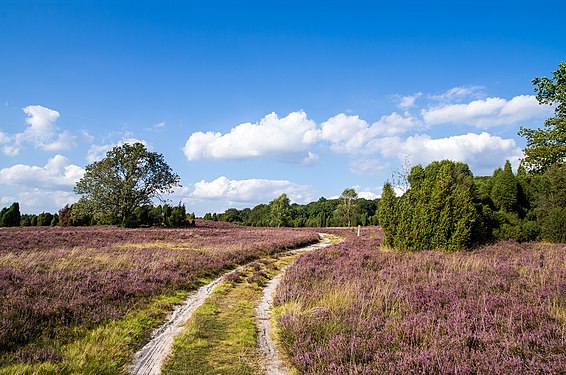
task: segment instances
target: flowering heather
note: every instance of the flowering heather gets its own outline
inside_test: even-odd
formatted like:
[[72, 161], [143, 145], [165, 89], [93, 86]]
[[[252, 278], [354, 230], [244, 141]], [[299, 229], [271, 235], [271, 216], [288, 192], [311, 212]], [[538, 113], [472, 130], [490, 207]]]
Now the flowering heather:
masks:
[[380, 247], [381, 238], [357, 238], [350, 236], [346, 241], [323, 250], [303, 255], [288, 270], [278, 289], [275, 302], [281, 315], [278, 320], [281, 343], [300, 374], [470, 374], [493, 373], [516, 374], [566, 374], [566, 245], [502, 242], [470, 252], [451, 253], [382, 251]]
[[88, 329], [108, 320], [121, 318], [124, 314], [144, 307], [151, 297], [196, 288], [201, 279], [261, 256], [317, 240], [318, 236], [315, 232], [267, 228], [250, 228], [199, 221], [197, 228], [183, 229], [124, 229], [112, 227], [56, 228], [0, 228], [0, 367], [14, 361], [58, 360], [57, 347], [45, 347], [45, 343], [55, 341], [60, 345], [73, 338], [73, 333], [78, 329]]

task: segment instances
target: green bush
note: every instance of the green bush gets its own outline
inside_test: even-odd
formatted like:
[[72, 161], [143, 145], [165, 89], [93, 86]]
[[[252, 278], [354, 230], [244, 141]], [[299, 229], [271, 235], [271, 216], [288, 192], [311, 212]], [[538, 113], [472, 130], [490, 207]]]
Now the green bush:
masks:
[[438, 162], [433, 162], [425, 168], [421, 166], [413, 167], [408, 177], [410, 188], [402, 197], [396, 198], [391, 184], [386, 183], [383, 190], [382, 197], [379, 207], [379, 220], [385, 232], [385, 244], [397, 248], [411, 250], [442, 249], [451, 251], [472, 247], [486, 240], [491, 232], [483, 228], [486, 223], [490, 223], [489, 218], [483, 218], [483, 208], [476, 197], [473, 176], [466, 164], [445, 160]]

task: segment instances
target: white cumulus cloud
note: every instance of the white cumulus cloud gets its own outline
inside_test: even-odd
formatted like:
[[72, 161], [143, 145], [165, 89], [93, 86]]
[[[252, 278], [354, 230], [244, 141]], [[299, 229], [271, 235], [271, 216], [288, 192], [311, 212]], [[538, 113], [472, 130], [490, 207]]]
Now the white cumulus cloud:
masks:
[[520, 95], [509, 100], [494, 97], [481, 100], [477, 100], [464, 104], [447, 104], [421, 110], [422, 118], [427, 125], [453, 124], [460, 125], [469, 125], [484, 129], [496, 126], [510, 125], [533, 118], [548, 116], [552, 111], [551, 106], [540, 106], [535, 96], [525, 95]]
[[29, 117], [24, 121], [30, 125], [20, 136], [26, 139], [33, 140], [37, 144], [41, 144], [51, 139], [57, 129], [55, 122], [60, 116], [60, 112], [38, 105], [30, 105], [22, 109]]
[[66, 130], [60, 133], [56, 121], [61, 117], [58, 111], [44, 107], [40, 105], [28, 105], [21, 110], [28, 116], [24, 121], [29, 125], [24, 131], [11, 135], [0, 133], [0, 144], [5, 144], [2, 148], [3, 153], [9, 156], [18, 156], [26, 144], [30, 144], [37, 148], [49, 151], [58, 151], [69, 150], [77, 146], [82, 142], [91, 143], [93, 138], [86, 131], [74, 132]]
[[291, 112], [285, 117], [280, 118], [275, 112], [264, 117], [257, 123], [244, 123], [232, 128], [230, 132], [225, 134], [217, 132], [195, 132], [187, 140], [184, 148], [184, 152], [188, 160], [211, 159], [236, 159], [272, 156], [289, 161], [289, 155], [294, 154], [302, 155], [298, 160], [303, 160], [307, 154], [308, 148], [319, 138], [315, 121], [309, 120], [305, 111]]
[[415, 106], [416, 99], [424, 95], [420, 92], [417, 93], [412, 95], [406, 96], [401, 96], [399, 99], [399, 105], [398, 103], [399, 108], [403, 109], [404, 110], [408, 110], [413, 107]]
[[286, 180], [251, 179], [239, 180], [232, 180], [222, 176], [214, 180], [209, 182], [203, 180], [194, 184], [194, 190], [191, 194], [191, 198], [195, 199], [216, 200], [220, 200], [224, 201], [228, 204], [246, 203], [252, 205], [269, 202], [284, 193], [289, 197], [292, 202], [301, 203], [307, 203], [312, 199], [309, 186], [299, 185]]
[[84, 169], [71, 163], [67, 158], [61, 155], [57, 155], [48, 160], [47, 164], [43, 167], [30, 165], [18, 164], [6, 168], [0, 169], [0, 180], [2, 184], [20, 186], [27, 188], [34, 188], [51, 190], [55, 189], [72, 187], [84, 174]]
[[400, 115], [394, 111], [392, 114], [383, 116], [376, 122], [370, 126], [367, 122], [356, 115], [348, 115], [341, 113], [332, 117], [325, 122], [321, 124], [321, 139], [331, 143], [331, 148], [334, 152], [341, 153], [372, 153], [376, 151], [376, 145], [382, 137], [405, 133], [407, 131], [420, 125], [420, 121], [413, 117]]
[[504, 139], [490, 134], [484, 131], [480, 134], [470, 133], [463, 135], [453, 136], [444, 138], [434, 139], [427, 135], [422, 135], [411, 137], [396, 146], [400, 151], [397, 156], [400, 160], [407, 155], [412, 165], [427, 164], [431, 162], [446, 159], [464, 162], [468, 164], [475, 174], [491, 174], [494, 169], [502, 164], [502, 161], [508, 159], [515, 165], [522, 156], [522, 152], [513, 139]]
[[70, 150], [76, 147], [83, 142], [88, 143], [92, 143], [93, 137], [85, 131], [75, 132], [71, 132], [66, 130], [59, 134], [58, 133], [57, 139], [51, 142], [42, 144], [40, 146], [43, 150], [52, 151]]

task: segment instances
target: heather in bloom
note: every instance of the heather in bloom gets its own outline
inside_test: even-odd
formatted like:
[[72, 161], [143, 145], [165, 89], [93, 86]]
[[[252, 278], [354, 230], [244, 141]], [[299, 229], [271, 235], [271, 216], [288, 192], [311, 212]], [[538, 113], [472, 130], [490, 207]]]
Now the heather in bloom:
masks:
[[277, 292], [275, 303], [278, 307], [281, 342], [293, 364], [301, 374], [475, 374], [492, 373], [515, 374], [562, 374], [566, 372], [566, 266], [566, 245], [522, 244], [502, 242], [470, 252], [418, 252], [383, 251], [380, 247], [381, 238], [352, 238], [323, 250], [303, 255], [288, 270]]
[[201, 279], [218, 274], [227, 269], [262, 256], [318, 240], [316, 232], [290, 229], [256, 228], [238, 227], [225, 223], [201, 222], [196, 229], [127, 229], [100, 226], [84, 227], [3, 228], [0, 232], [0, 367], [16, 361], [34, 362], [48, 360], [57, 361], [59, 346], [75, 339], [75, 333], [96, 327], [102, 323], [121, 318], [126, 314], [144, 307], [152, 297], [193, 289], [202, 283]]

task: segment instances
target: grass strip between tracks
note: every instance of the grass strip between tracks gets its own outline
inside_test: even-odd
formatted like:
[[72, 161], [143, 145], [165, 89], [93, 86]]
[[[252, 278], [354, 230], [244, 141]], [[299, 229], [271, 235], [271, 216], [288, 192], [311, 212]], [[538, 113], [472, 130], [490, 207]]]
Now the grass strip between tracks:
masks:
[[277, 274], [282, 267], [290, 263], [298, 256], [295, 252], [286, 255], [282, 254], [257, 261], [240, 272], [227, 278], [192, 316], [185, 329], [175, 340], [172, 351], [162, 369], [162, 375], [191, 374], [256, 374], [261, 372], [261, 354], [257, 347], [257, 333], [254, 310], [261, 298], [264, 287], [268, 280]]

